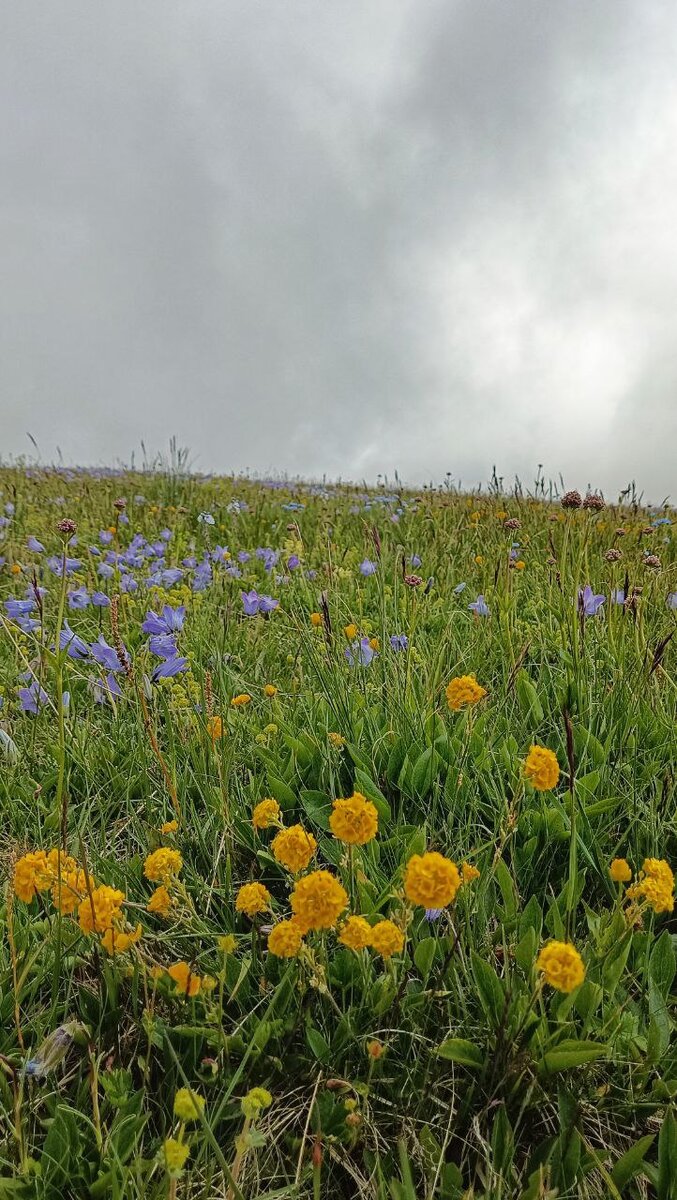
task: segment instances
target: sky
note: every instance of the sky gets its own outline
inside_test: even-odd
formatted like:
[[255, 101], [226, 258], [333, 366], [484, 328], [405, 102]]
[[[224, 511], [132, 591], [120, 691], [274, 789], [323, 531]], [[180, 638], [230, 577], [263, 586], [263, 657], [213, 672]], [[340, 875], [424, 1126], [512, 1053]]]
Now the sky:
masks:
[[166, 449], [171, 435], [189, 449], [196, 470], [370, 480], [395, 473], [413, 485], [446, 477], [472, 487], [492, 472], [531, 483], [538, 469], [571, 487], [598, 486], [611, 496], [634, 478], [652, 502], [677, 493], [677, 6], [673, 0], [217, 0], [120, 0], [104, 5], [84, 0], [0, 0], [0, 456], [35, 455], [76, 464], [112, 464]]

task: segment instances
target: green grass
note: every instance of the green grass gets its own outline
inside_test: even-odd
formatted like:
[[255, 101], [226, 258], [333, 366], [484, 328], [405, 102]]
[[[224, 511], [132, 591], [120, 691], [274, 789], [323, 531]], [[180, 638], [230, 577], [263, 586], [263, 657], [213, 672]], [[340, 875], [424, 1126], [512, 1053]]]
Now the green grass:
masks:
[[[675, 1196], [677, 1169], [674, 916], [642, 906], [634, 924], [608, 864], [623, 856], [637, 874], [647, 856], [676, 861], [674, 772], [677, 739], [673, 636], [677, 614], [666, 601], [677, 585], [673, 528], [637, 505], [565, 512], [557, 502], [522, 494], [465, 496], [447, 489], [391, 494], [341, 487], [317, 489], [167, 473], [92, 474], [0, 469], [0, 507], [15, 505], [0, 539], [0, 600], [24, 596], [34, 580], [45, 588], [43, 625], [26, 634], [0, 609], [0, 797], [5, 878], [0, 959], [0, 1197], [373, 1197], [378, 1200]], [[341, 947], [334, 930], [307, 934], [299, 958], [280, 960], [267, 952], [267, 927], [288, 915], [292, 878], [270, 852], [274, 830], [254, 832], [251, 811], [264, 796], [278, 799], [285, 824], [302, 823], [319, 842], [312, 869], [332, 870], [370, 924], [389, 917], [406, 930], [405, 950], [389, 959]], [[13, 893], [13, 865], [23, 853], [65, 846], [90, 879], [124, 892], [126, 928], [142, 925], [141, 939], [113, 957], [68, 914], [59, 916], [47, 888], [26, 904]], [[101, 634], [113, 644], [111, 607], [71, 611], [65, 593], [81, 586], [118, 596], [119, 633], [131, 661], [115, 703], [94, 703], [97, 663], [54, 651], [63, 616], [89, 645]], [[130, 568], [139, 590], [124, 594], [119, 570], [102, 580], [91, 545], [123, 553], [137, 531], [151, 544], [169, 528], [165, 568], [226, 545], [207, 589], [194, 593], [192, 567], [170, 588], [144, 586], [153, 562]], [[481, 870], [435, 922], [405, 901], [402, 879], [407, 859], [428, 848]], [[190, 670], [158, 683], [142, 620], [165, 603], [187, 605], [178, 643]], [[361, 791], [378, 809], [379, 835], [349, 855], [328, 829], [332, 800]], [[534, 962], [548, 938], [573, 941], [585, 961], [586, 982], [568, 995], [544, 984]], [[144, 877], [144, 859], [161, 844], [179, 849], [183, 863], [167, 919], [146, 910], [154, 885]], [[524, 760], [533, 742], [555, 751], [562, 771], [556, 788], [539, 794], [524, 777]], [[57, 521], [76, 520], [80, 567], [62, 583], [45, 561], [64, 552]], [[476, 707], [452, 713], [444, 697], [450, 678], [470, 672], [488, 692]], [[238, 888], [253, 879], [268, 886], [274, 911], [252, 920], [234, 910]], [[351, 623], [380, 646], [369, 666], [349, 665], [344, 627]], [[172, 1112], [175, 1093], [186, 1085], [205, 1099], [202, 1117], [184, 1129]], [[181, 996], [164, 969], [180, 960], [208, 984], [193, 997]], [[254, 588], [281, 601], [270, 617], [245, 617], [239, 591]], [[48, 697], [36, 717], [22, 712], [18, 692], [29, 669]], [[577, 614], [576, 591], [586, 583], [608, 598], [596, 617]], [[171, 1136], [191, 1146], [182, 1172], [167, 1172], [162, 1145]], [[241, 1102], [254, 1087], [267, 1088], [273, 1102], [251, 1118]], [[491, 615], [477, 617], [467, 605], [483, 593]], [[269, 573], [255, 548], [280, 551]], [[222, 718], [223, 737], [209, 736], [209, 714]], [[119, 523], [117, 496], [126, 496], [129, 524]], [[408, 651], [391, 649], [394, 634], [407, 634]], [[99, 530], [115, 529], [110, 548], [99, 544]], [[231, 933], [237, 942], [225, 955], [217, 940]], [[26, 549], [31, 534], [45, 545], [44, 555]], [[358, 570], [365, 557], [378, 565], [371, 577]], [[35, 1059], [46, 1068], [37, 1077], [24, 1069]], [[230, 700], [244, 692], [252, 702], [235, 709]], [[68, 1024], [60, 1054], [52, 1035]], [[660, 569], [644, 564], [647, 552], [660, 555]], [[611, 602], [620, 587], [631, 602]], [[176, 833], [159, 830], [176, 816]]]

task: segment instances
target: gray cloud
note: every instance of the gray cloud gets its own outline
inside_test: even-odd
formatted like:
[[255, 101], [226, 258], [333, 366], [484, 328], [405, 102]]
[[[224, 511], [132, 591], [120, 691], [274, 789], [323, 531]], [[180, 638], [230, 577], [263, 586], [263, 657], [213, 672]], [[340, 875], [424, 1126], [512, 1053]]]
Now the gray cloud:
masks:
[[26, 430], [36, 435], [44, 456], [91, 463], [128, 457], [141, 440], [158, 449], [175, 433], [202, 469], [252, 469], [373, 478], [394, 468], [414, 483], [450, 472], [469, 483], [487, 477], [492, 463], [532, 479], [537, 464], [579, 486], [590, 480], [612, 491], [634, 475], [656, 500], [672, 489], [677, 371], [672, 324], [677, 298], [677, 244], [672, 207], [677, 181], [676, 8], [667, 0], [573, 0], [548, 6], [534, 0], [376, 0], [319, 5], [313, 0], [197, 0], [192, 6], [170, 0], [97, 6], [74, 0], [54, 6], [0, 0], [4, 33], [0, 51], [0, 242], [3, 267], [0, 294], [0, 449], [5, 454], [27, 451]]

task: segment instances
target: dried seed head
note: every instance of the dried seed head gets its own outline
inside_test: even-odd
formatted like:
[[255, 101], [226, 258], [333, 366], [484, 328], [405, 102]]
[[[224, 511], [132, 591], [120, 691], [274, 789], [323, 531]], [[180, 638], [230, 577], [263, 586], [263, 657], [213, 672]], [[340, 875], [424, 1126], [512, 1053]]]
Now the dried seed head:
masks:
[[647, 554], [644, 560], [644, 565], [649, 568], [656, 570], [661, 569], [661, 561], [659, 556], [655, 554]]
[[503, 526], [506, 530], [512, 531], [521, 528], [521, 522], [518, 518], [509, 518], [504, 521]]
[[615, 532], [615, 537], [622, 537], [626, 536], [627, 531], [623, 527], [619, 527]]
[[583, 502], [583, 508], [591, 511], [598, 512], [605, 508], [605, 500], [597, 493], [587, 493]]
[[604, 556], [607, 562], [614, 562], [618, 561], [622, 557], [622, 553], [619, 549], [615, 548], [611, 548], [606, 551]]
[[582, 501], [580, 493], [576, 490], [569, 490], [562, 495], [561, 502], [561, 506], [566, 509], [577, 509], [581, 507]]
[[409, 587], [417, 587], [421, 585], [424, 581], [422, 577], [418, 575], [414, 574], [406, 574], [404, 577], [404, 583]]

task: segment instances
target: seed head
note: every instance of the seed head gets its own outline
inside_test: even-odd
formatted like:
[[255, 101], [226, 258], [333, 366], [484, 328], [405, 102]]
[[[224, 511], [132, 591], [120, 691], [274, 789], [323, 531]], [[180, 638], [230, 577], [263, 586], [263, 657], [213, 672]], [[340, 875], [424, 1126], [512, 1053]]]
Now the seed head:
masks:
[[122, 512], [126, 508], [127, 502], [125, 498], [120, 497], [115, 500], [113, 506], [118, 512]]
[[577, 509], [581, 507], [582, 501], [580, 493], [576, 490], [569, 490], [562, 495], [561, 502], [561, 506], [565, 509]]
[[64, 518], [57, 522], [56, 528], [59, 532], [65, 535], [71, 535], [75, 533], [77, 526], [75, 521], [70, 518]]
[[517, 518], [508, 518], [508, 519], [504, 521], [503, 527], [507, 530], [513, 531], [519, 529], [521, 526], [521, 521]]
[[644, 560], [644, 566], [658, 571], [661, 567], [661, 561], [659, 556], [655, 554], [647, 554]]
[[606, 551], [604, 556], [606, 561], [611, 562], [615, 562], [619, 560], [622, 556], [622, 552], [617, 548], [611, 548]]
[[591, 511], [598, 512], [605, 508], [605, 502], [599, 494], [588, 492], [583, 501], [583, 508]]

